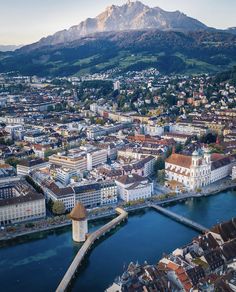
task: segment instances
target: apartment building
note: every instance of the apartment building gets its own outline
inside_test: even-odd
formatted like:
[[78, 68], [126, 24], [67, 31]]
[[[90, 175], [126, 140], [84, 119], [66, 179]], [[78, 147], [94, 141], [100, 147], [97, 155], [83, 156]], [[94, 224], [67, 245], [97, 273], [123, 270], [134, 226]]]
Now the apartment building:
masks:
[[46, 212], [45, 199], [43, 195], [38, 193], [33, 189], [24, 181], [19, 181], [21, 182], [17, 182], [0, 186], [0, 225], [2, 226], [32, 220], [43, 218], [46, 216]]
[[48, 162], [42, 159], [34, 159], [32, 160], [24, 160], [20, 162], [19, 163], [17, 166], [17, 175], [21, 175], [25, 176], [29, 174], [31, 172], [38, 169], [46, 167], [49, 165]]

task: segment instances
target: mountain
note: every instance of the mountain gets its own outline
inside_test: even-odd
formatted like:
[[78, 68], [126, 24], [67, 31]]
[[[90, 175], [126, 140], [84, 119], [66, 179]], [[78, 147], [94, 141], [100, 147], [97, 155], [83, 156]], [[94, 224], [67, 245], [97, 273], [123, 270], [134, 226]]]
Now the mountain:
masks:
[[39, 48], [39, 47], [71, 42], [88, 35], [99, 32], [118, 31], [132, 30], [153, 29], [157, 29], [165, 31], [173, 30], [182, 31], [194, 31], [207, 29], [207, 26], [197, 20], [187, 16], [179, 11], [171, 12], [165, 11], [158, 7], [151, 8], [138, 1], [134, 2], [128, 1], [127, 3], [121, 6], [117, 6], [113, 5], [108, 7], [104, 12], [100, 14], [95, 18], [89, 18], [79, 24], [74, 26], [67, 30], [60, 31], [51, 36], [42, 39], [38, 42], [26, 48], [31, 49]]
[[231, 34], [236, 34], [236, 27], [231, 27], [227, 29], [226, 32], [233, 33]]
[[135, 70], [139, 71], [147, 68], [154, 67], [166, 74], [175, 73], [201, 73], [216, 72], [226, 70], [231, 66], [236, 63], [236, 35], [224, 32], [207, 30], [190, 32], [164, 31], [153, 29], [137, 30], [115, 32], [108, 32], [98, 33], [84, 37], [72, 42], [43, 47], [32, 50], [28, 50], [23, 48], [14, 52], [0, 55], [0, 72], [17, 71], [23, 74], [29, 75], [50, 76], [66, 76], [100, 72], [118, 68], [123, 72], [131, 71]]
[[22, 47], [24, 45], [0, 45], [0, 52], [3, 52], [14, 51]]

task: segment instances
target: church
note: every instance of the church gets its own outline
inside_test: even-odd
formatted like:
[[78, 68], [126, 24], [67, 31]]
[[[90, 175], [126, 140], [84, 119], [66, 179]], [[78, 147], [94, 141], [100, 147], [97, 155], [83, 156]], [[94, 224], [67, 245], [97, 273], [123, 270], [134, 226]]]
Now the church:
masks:
[[166, 179], [169, 181], [173, 181], [177, 182], [187, 189], [192, 190], [196, 190], [197, 188], [201, 188], [226, 177], [230, 175], [232, 171], [232, 167], [236, 164], [236, 158], [233, 156], [226, 156], [221, 154], [215, 153], [211, 154], [209, 148], [204, 148], [194, 151], [191, 156], [181, 154], [173, 153], [170, 157], [166, 159], [165, 165], [165, 169]]

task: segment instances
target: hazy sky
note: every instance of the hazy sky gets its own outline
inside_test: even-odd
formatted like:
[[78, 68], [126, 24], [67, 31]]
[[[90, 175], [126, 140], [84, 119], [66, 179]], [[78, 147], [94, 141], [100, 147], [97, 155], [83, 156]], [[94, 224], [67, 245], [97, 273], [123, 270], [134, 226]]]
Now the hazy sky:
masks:
[[[119, 5], [126, 3], [128, 0], [0, 0], [0, 44], [25, 44], [34, 42], [45, 36], [52, 34], [59, 30], [65, 29], [80, 22], [88, 17], [94, 17], [101, 12], [108, 6], [112, 4]], [[236, 26], [235, 13], [236, 15], [236, 0], [143, 0], [142, 2], [152, 7], [157, 6], [170, 11], [179, 10], [190, 16], [198, 19], [209, 26], [220, 28], [224, 28]]]

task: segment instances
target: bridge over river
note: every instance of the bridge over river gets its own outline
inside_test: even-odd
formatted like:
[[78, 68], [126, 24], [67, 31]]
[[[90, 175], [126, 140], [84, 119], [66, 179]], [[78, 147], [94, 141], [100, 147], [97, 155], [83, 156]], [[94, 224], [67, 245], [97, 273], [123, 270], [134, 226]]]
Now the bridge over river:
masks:
[[148, 206], [154, 209], [168, 217], [174, 220], [192, 228], [193, 229], [197, 230], [196, 231], [204, 233], [205, 232], [209, 229], [187, 218], [170, 211], [160, 206], [153, 204], [152, 204]]
[[57, 292], [61, 292], [66, 291], [71, 281], [75, 274], [77, 269], [81, 264], [82, 261], [95, 242], [97, 240], [104, 235], [109, 232], [123, 221], [128, 217], [128, 213], [122, 209], [120, 208], [116, 208], [116, 212], [120, 215], [108, 223], [88, 236], [87, 240], [84, 243], [78, 252], [74, 259], [63, 278], [58, 287], [56, 291]]

